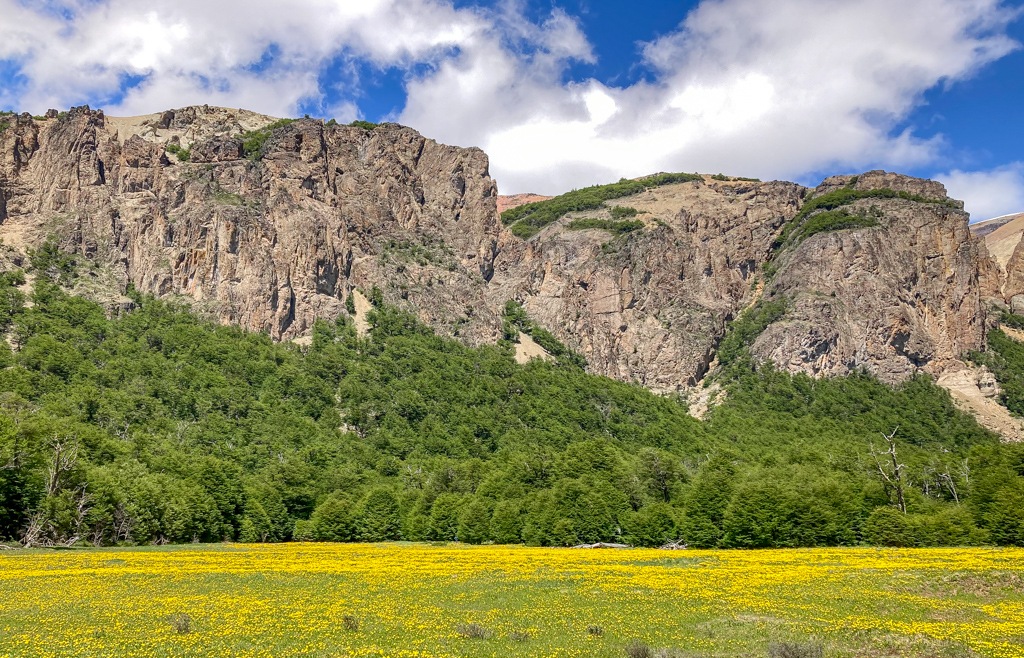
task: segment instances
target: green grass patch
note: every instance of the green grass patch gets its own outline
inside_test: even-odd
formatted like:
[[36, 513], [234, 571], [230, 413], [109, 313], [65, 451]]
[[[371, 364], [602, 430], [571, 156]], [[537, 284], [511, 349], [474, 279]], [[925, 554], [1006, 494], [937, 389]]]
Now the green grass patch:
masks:
[[295, 119], [284, 118], [260, 129], [246, 132], [242, 136], [244, 157], [253, 160], [259, 160], [264, 156], [263, 150], [266, 143], [276, 129], [287, 126], [296, 121]]
[[573, 191], [547, 200], [526, 204], [507, 210], [501, 214], [503, 224], [511, 227], [512, 233], [518, 237], [527, 239], [568, 212], [598, 209], [603, 206], [606, 201], [636, 194], [648, 188], [677, 183], [699, 181], [703, 180], [699, 174], [668, 173], [635, 180], [623, 179], [614, 184], [594, 186]]
[[181, 162], [189, 162], [191, 155], [190, 149], [185, 149], [178, 144], [170, 143], [165, 146], [165, 150], [169, 153], [173, 154]]
[[573, 220], [567, 225], [570, 230], [600, 229], [609, 231], [618, 235], [642, 229], [645, 225], [641, 220], [627, 221], [622, 221], [606, 220], [591, 218]]
[[837, 209], [818, 213], [809, 218], [800, 229], [799, 236], [799, 242], [819, 233], [849, 229], [874, 227], [879, 225], [878, 219], [865, 215], [852, 215], [844, 209]]

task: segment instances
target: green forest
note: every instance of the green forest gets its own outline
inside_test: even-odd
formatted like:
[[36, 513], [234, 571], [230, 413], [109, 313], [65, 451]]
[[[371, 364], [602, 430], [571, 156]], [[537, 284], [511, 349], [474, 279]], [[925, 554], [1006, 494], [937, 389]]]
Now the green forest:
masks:
[[[7, 340], [0, 344], [0, 539], [43, 546], [235, 541], [251, 542], [417, 540], [568, 545], [604, 541], [654, 547], [673, 540], [699, 547], [1024, 544], [1024, 446], [1004, 443], [956, 408], [948, 394], [922, 375], [892, 389], [866, 374], [822, 381], [755, 366], [745, 349], [761, 324], [779, 310], [764, 306], [737, 320], [725, 342], [729, 363], [718, 378], [726, 400], [700, 422], [687, 414], [686, 399], [653, 395], [640, 387], [586, 374], [578, 357], [516, 365], [511, 342], [475, 349], [439, 336], [407, 313], [379, 303], [369, 315], [371, 333], [359, 339], [347, 315], [315, 326], [311, 346], [272, 342], [268, 336], [202, 321], [182, 306], [132, 293], [136, 308], [109, 319], [99, 305], [65, 293], [60, 284], [75, 276], [74, 261], [48, 246], [32, 256], [35, 283], [29, 298], [17, 288], [25, 281], [20, 270], [0, 275], [0, 317]], [[1003, 383], [1009, 408], [1022, 412], [1024, 347], [993, 331], [986, 358]], [[507, 339], [522, 330], [540, 331], [514, 302], [506, 308]]]

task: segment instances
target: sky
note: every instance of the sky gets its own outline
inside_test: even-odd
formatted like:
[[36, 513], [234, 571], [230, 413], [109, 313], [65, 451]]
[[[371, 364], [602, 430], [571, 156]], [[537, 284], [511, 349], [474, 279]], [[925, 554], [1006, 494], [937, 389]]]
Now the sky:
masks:
[[274, 115], [399, 122], [441, 142], [485, 149], [501, 194], [528, 192], [547, 194], [662, 171], [717, 173], [816, 184], [829, 175], [883, 169], [941, 180], [977, 221], [1024, 210], [1024, 0], [632, 0], [175, 0], [0, 0], [0, 109], [40, 113], [87, 103], [113, 116], [146, 114], [193, 104], [239, 107]]

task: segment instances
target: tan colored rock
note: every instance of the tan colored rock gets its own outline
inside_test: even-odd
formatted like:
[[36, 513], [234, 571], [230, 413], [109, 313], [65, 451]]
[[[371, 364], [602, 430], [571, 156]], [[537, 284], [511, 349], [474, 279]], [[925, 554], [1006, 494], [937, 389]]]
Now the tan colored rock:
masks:
[[[240, 159], [238, 132], [271, 122], [220, 108], [186, 108], [140, 120], [108, 122], [102, 112], [77, 107], [60, 120], [20, 123], [0, 136], [0, 238], [25, 248], [38, 245], [52, 232], [64, 245], [121, 271], [121, 279], [144, 292], [189, 297], [198, 308], [222, 320], [286, 339], [307, 333], [315, 319], [345, 314], [343, 299], [353, 290], [381, 286], [388, 301], [417, 309], [429, 323], [473, 341], [493, 342], [501, 323], [483, 302], [485, 281], [491, 275], [499, 226], [495, 206], [495, 189], [483, 152], [440, 145], [407, 128], [388, 123], [372, 131], [302, 119], [277, 131], [266, 146], [266, 156], [258, 163]], [[165, 154], [166, 131], [190, 143], [198, 162], [181, 163]], [[126, 136], [125, 125], [140, 131]], [[467, 325], [467, 312], [477, 321]]]
[[495, 309], [511, 298], [521, 302], [531, 317], [587, 358], [591, 371], [627, 381], [634, 381], [663, 392], [694, 385], [705, 373], [728, 321], [754, 296], [759, 272], [782, 225], [798, 211], [804, 188], [791, 183], [720, 183], [712, 181], [669, 185], [617, 200], [613, 204], [637, 208], [647, 228], [618, 238], [603, 229], [571, 230], [566, 226], [576, 217], [607, 217], [607, 210], [572, 213], [525, 242], [504, 233], [487, 296]]
[[[258, 163], [241, 157], [241, 134], [274, 123], [274, 117], [204, 105], [120, 120], [82, 107], [43, 122], [22, 115], [0, 138], [0, 238], [22, 255], [49, 237], [105, 266], [86, 292], [115, 312], [124, 309], [121, 294], [129, 282], [143, 292], [186, 299], [207, 315], [285, 340], [308, 335], [314, 321], [346, 314], [344, 299], [353, 293], [358, 331], [365, 334], [369, 292], [377, 286], [387, 302], [411, 311], [441, 332], [474, 345], [496, 342], [501, 334], [501, 310], [510, 298], [522, 303], [532, 319], [587, 359], [591, 371], [665, 392], [695, 385], [707, 373], [730, 320], [760, 296], [791, 298], [791, 311], [757, 338], [754, 355], [794, 372], [836, 376], [863, 367], [894, 383], [920, 370], [937, 374], [959, 367], [961, 354], [984, 345], [987, 298], [1002, 298], [1003, 277], [959, 208], [900, 199], [859, 201], [852, 209], [875, 207], [883, 214], [880, 227], [819, 234], [776, 259], [777, 273], [766, 288], [763, 271], [776, 239], [807, 198], [808, 189], [786, 182], [717, 181], [711, 178], [650, 189], [612, 204], [636, 208], [645, 228], [619, 237], [605, 230], [570, 230], [567, 224], [579, 217], [609, 218], [607, 209], [569, 214], [524, 242], [500, 226], [496, 189], [482, 151], [440, 145], [405, 127], [387, 123], [371, 131], [302, 119], [273, 132]], [[938, 200], [947, 198], [941, 184], [884, 172], [869, 172], [856, 178], [857, 189], [886, 187]], [[164, 151], [169, 143], [191, 148], [192, 162], [184, 163]], [[851, 184], [849, 176], [826, 178], [814, 195]]]
[[[820, 376], [844, 375], [863, 367], [887, 382], [901, 381], [921, 370], [935, 375], [960, 365], [961, 355], [984, 346], [986, 311], [983, 295], [983, 265], [988, 258], [982, 243], [969, 232], [966, 212], [943, 204], [894, 199], [863, 199], [847, 207], [851, 212], [875, 210], [880, 225], [876, 227], [828, 232], [812, 236], [780, 259], [780, 269], [772, 284], [772, 294], [793, 300], [786, 317], [769, 327], [756, 341], [752, 352], [761, 359], [770, 359], [791, 371]], [[938, 183], [882, 172], [871, 172], [860, 177], [857, 186], [884, 187], [936, 199], [946, 199], [944, 189]], [[850, 177], [832, 177], [814, 192], [822, 194]]]

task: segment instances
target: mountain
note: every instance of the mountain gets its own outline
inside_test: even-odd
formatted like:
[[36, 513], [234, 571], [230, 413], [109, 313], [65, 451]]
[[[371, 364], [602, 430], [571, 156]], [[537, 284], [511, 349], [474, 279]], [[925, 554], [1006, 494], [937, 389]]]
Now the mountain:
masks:
[[[985, 375], [968, 367], [962, 356], [984, 348], [993, 308], [1024, 292], [1024, 250], [1015, 250], [1003, 272], [968, 226], [968, 216], [939, 183], [880, 171], [828, 178], [816, 188], [714, 175], [666, 174], [549, 197], [500, 200], [483, 151], [441, 145], [397, 124], [343, 126], [311, 119], [281, 120], [241, 110], [201, 106], [121, 119], [84, 107], [36, 118], [20, 114], [0, 136], [0, 233], [13, 264], [48, 240], [95, 263], [91, 274], [74, 285], [112, 310], [131, 305], [127, 290], [186, 299], [199, 313], [283, 340], [306, 340], [315, 320], [363, 314], [371, 297], [411, 312], [438, 331], [474, 346], [517, 340], [521, 356], [578, 353], [592, 372], [666, 392], [691, 389], [723, 361], [722, 346], [740, 339], [754, 358], [788, 372], [830, 377], [865, 370], [892, 385], [921, 371], [938, 377], [957, 372], [961, 382], [985, 384]], [[527, 321], [510, 322], [508, 302], [520, 304]]]
[[966, 212], [938, 183], [884, 172], [828, 178], [816, 188], [715, 175], [665, 172], [540, 198], [499, 199], [483, 152], [440, 145], [403, 126], [277, 119], [239, 110], [195, 106], [143, 117], [113, 118], [84, 107], [36, 118], [23, 114], [0, 124], [0, 540], [25, 546], [118, 545], [196, 541], [423, 540], [569, 545], [609, 541], [651, 546], [678, 540], [701, 547], [1024, 545], [1024, 443], [1019, 442], [1024, 386], [1024, 317], [1011, 314], [1015, 257], [1002, 266], [968, 228]]

